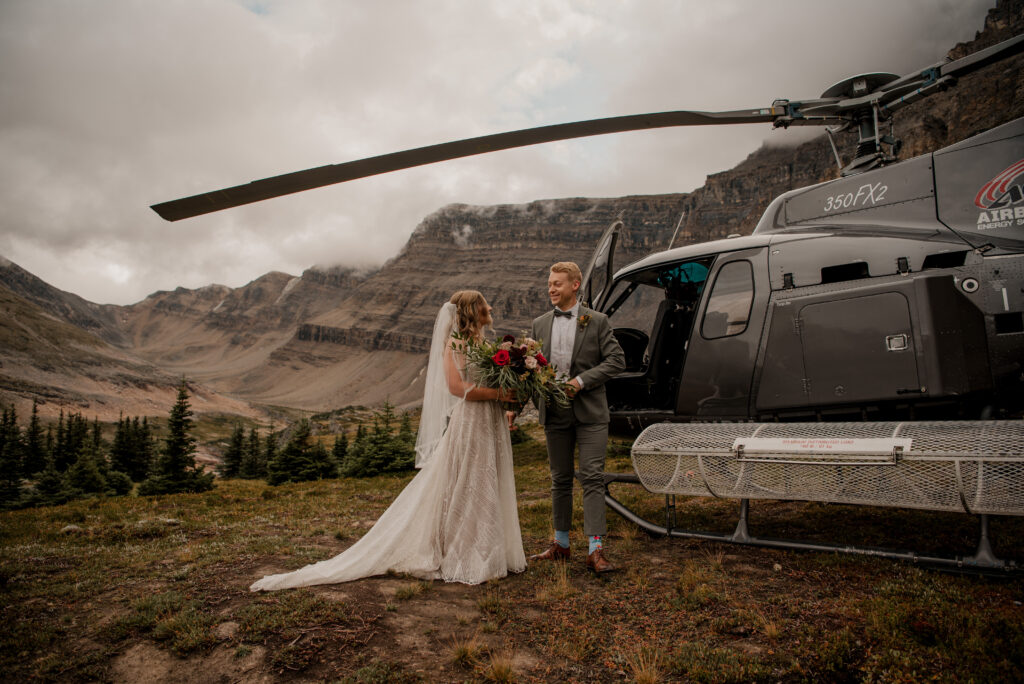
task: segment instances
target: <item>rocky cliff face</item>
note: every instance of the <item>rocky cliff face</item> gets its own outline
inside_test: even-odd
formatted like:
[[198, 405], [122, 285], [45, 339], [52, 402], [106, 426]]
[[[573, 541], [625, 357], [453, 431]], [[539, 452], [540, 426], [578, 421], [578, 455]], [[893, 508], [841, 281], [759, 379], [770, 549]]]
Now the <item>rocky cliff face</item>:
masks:
[[78, 296], [53, 287], [7, 259], [0, 257], [0, 286], [6, 289], [60, 320], [91, 333], [113, 345], [123, 347], [130, 346], [130, 342], [119, 324], [116, 311], [109, 307], [95, 304], [87, 301]]
[[223, 380], [264, 361], [271, 351], [291, 337], [302, 322], [318, 315], [345, 300], [363, 277], [353, 269], [309, 269], [300, 277], [278, 272], [269, 273], [240, 288], [213, 285], [193, 290], [179, 288], [172, 292], [158, 292], [133, 305], [116, 308], [117, 318], [136, 352], [153, 363], [204, 379]]
[[548, 268], [553, 261], [572, 260], [585, 266], [601, 233], [618, 218], [625, 226], [620, 252], [629, 260], [665, 244], [664, 225], [675, 226], [685, 194], [607, 199], [569, 199], [534, 201], [528, 204], [481, 207], [450, 204], [424, 219], [400, 254], [359, 285], [344, 304], [302, 324], [298, 332], [299, 340], [340, 344], [368, 350], [423, 352], [428, 349], [433, 321], [439, 307], [458, 289], [479, 289], [495, 308], [496, 327], [515, 332], [529, 325], [530, 320], [548, 306], [545, 291]]
[[[361, 274], [342, 269], [308, 270], [299, 277], [272, 272], [239, 289], [217, 286], [157, 293], [130, 307], [99, 307], [71, 295], [48, 292], [27, 273], [0, 268], [0, 282], [62, 320], [133, 351], [155, 366], [194, 378], [251, 401], [321, 410], [354, 403], [373, 404], [387, 398], [400, 405], [415, 403], [421, 395], [423, 362], [436, 312], [456, 289], [479, 289], [494, 306], [497, 333], [518, 332], [549, 305], [544, 291], [549, 264], [570, 259], [585, 267], [601, 233], [616, 219], [625, 225], [616, 261], [619, 266], [667, 245], [682, 217], [675, 245], [750, 233], [770, 201], [785, 191], [834, 178], [838, 172], [825, 136], [797, 146], [785, 146], [786, 133], [779, 131], [772, 137], [783, 144], [762, 147], [733, 169], [709, 176], [704, 186], [693, 193], [597, 199], [580, 198], [541, 200], [522, 205], [474, 206], [456, 204], [441, 208], [420, 222], [402, 251], [375, 273]], [[1024, 114], [1024, 56], [1017, 56], [963, 78], [956, 87], [897, 112], [896, 133], [904, 141], [902, 159], [925, 154]], [[1024, 0], [1001, 0], [974, 41], [952, 49], [954, 59], [1024, 32]], [[856, 142], [848, 132], [838, 139], [839, 151], [848, 159]]]
[[[117, 419], [122, 412], [131, 415], [164, 415], [174, 403], [180, 376], [147, 362], [121, 346], [112, 345], [105, 337], [123, 341], [128, 338], [114, 324], [109, 312], [95, 314], [101, 308], [50, 286], [9, 262], [0, 265], [0, 405], [14, 405], [22, 419], [30, 414], [33, 402], [38, 402], [40, 416], [54, 418], [62, 411], [76, 411], [108, 421]], [[256, 412], [245, 402], [222, 396], [199, 384], [191, 383], [190, 392], [205, 411], [255, 416]]]

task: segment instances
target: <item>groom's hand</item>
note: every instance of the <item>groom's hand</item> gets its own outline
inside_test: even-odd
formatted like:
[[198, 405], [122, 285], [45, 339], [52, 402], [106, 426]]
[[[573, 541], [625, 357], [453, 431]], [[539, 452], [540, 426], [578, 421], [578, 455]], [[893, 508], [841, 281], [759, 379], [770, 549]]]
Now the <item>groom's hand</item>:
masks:
[[573, 397], [580, 391], [580, 386], [578, 381], [575, 377], [567, 383], [568, 386], [567, 393], [571, 399]]

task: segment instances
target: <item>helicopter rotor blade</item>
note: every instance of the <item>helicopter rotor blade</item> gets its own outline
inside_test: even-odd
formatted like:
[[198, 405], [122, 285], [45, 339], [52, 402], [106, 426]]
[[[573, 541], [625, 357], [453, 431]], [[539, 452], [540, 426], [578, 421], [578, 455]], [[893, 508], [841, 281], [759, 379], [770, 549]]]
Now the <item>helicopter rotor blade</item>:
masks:
[[564, 140], [623, 132], [669, 127], [749, 123], [771, 123], [784, 112], [781, 108], [770, 107], [722, 112], [676, 111], [614, 117], [546, 126], [478, 137], [412, 149], [339, 164], [324, 166], [253, 181], [249, 183], [153, 205], [152, 209], [164, 219], [174, 221], [320, 187], [403, 169], [496, 151]]
[[[966, 75], [998, 61], [1024, 52], [1024, 33], [970, 54], [956, 60], [940, 62], [896, 80], [879, 89], [884, 109], [890, 112], [912, 103], [951, 83], [953, 79]], [[911, 91], [898, 97], [899, 92]]]

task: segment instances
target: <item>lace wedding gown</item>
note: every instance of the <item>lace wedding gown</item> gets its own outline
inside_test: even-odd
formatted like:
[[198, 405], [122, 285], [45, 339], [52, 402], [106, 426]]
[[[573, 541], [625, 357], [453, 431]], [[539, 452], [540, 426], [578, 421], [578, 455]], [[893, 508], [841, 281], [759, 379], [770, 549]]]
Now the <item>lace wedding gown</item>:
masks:
[[496, 401], [468, 401], [456, 398], [444, 433], [422, 470], [415, 476], [369, 531], [351, 547], [337, 556], [288, 573], [267, 576], [251, 585], [251, 591], [270, 590], [343, 582], [394, 571], [425, 579], [476, 584], [527, 568], [518, 518], [510, 438], [503, 409]]

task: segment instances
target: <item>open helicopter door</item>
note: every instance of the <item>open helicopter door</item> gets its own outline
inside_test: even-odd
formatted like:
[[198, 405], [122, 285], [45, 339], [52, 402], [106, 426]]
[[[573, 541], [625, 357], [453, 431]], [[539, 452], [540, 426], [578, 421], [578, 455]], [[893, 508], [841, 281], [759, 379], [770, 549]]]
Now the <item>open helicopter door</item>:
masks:
[[582, 281], [578, 296], [583, 305], [595, 309], [599, 309], [608, 292], [614, 270], [614, 252], [623, 224], [621, 220], [615, 220], [605, 231], [602, 235], [595, 251], [582, 275]]

